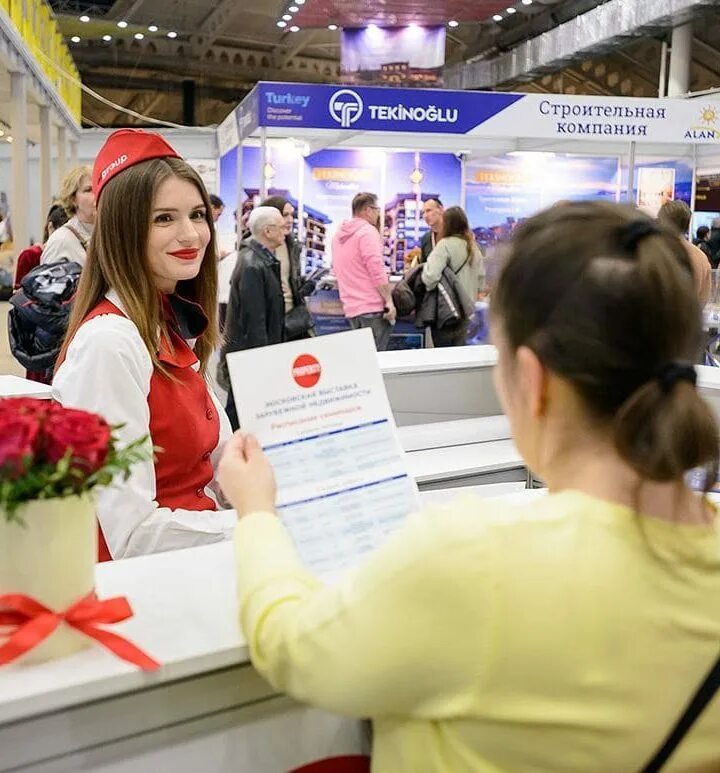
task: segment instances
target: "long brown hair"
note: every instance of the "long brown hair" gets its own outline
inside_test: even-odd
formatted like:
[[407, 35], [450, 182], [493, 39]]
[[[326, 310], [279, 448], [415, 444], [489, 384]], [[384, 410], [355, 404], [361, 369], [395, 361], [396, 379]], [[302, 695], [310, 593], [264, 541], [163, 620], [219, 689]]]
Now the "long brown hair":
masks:
[[576, 202], [546, 210], [517, 227], [492, 300], [492, 311], [497, 315], [512, 350], [527, 345], [546, 366], [572, 384], [591, 413], [611, 426], [617, 454], [644, 480], [681, 483], [688, 469], [704, 467], [706, 471], [705, 489], [709, 491], [717, 478], [720, 451], [716, 418], [691, 382], [683, 380], [667, 387], [660, 376], [664, 367], [673, 362], [696, 363], [702, 345], [701, 313], [688, 256], [681, 239], [632, 207], [600, 202]]
[[444, 210], [443, 215], [443, 238], [455, 236], [465, 240], [467, 247], [467, 257], [470, 264], [474, 263], [477, 250], [476, 242], [473, 234], [470, 229], [467, 217], [463, 209], [458, 206], [452, 206]]
[[198, 275], [193, 279], [178, 282], [176, 291], [179, 295], [200, 305], [208, 318], [208, 328], [196, 341], [194, 349], [204, 375], [211, 354], [218, 343], [216, 241], [209, 199], [205, 187], [196, 171], [184, 161], [176, 158], [161, 158], [143, 162], [129, 168], [109, 181], [103, 189], [98, 205], [96, 224], [91, 238], [59, 361], [63, 360], [70, 342], [85, 318], [103, 299], [111, 288], [118, 294], [127, 316], [136, 326], [148, 350], [155, 368], [166, 373], [158, 357], [159, 337], [167, 332], [162, 307], [161, 294], [155, 284], [149, 262], [147, 252], [154, 200], [159, 186], [173, 175], [196, 186], [206, 208], [206, 218], [210, 231], [210, 238]]

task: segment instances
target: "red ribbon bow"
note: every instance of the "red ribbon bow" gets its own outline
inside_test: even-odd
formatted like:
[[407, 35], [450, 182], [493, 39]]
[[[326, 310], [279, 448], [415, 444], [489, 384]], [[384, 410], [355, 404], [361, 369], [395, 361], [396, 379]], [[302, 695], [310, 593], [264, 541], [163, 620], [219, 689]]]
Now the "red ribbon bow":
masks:
[[0, 626], [10, 626], [17, 629], [10, 633], [7, 642], [0, 647], [0, 666], [8, 664], [35, 647], [52, 634], [61, 622], [65, 623], [98, 642], [120, 658], [147, 671], [158, 669], [160, 664], [123, 637], [98, 627], [102, 624], [118, 623], [134, 616], [127, 598], [118, 597], [100, 601], [92, 591], [63, 612], [55, 612], [28, 596], [20, 594], [0, 595]]

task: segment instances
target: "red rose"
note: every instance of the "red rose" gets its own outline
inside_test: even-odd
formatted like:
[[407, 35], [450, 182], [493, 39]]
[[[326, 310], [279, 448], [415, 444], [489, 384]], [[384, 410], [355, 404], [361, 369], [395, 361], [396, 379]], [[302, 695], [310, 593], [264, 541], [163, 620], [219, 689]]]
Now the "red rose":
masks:
[[34, 458], [36, 451], [40, 425], [37, 419], [29, 415], [18, 415], [5, 415], [2, 421], [3, 427], [0, 436], [0, 478], [16, 478], [22, 475]]
[[55, 409], [55, 404], [48, 400], [20, 397], [15, 398], [6, 398], [0, 399], [0, 415], [5, 415], [7, 411], [14, 415], [18, 415], [35, 417], [39, 419], [44, 419], [47, 414]]
[[111, 428], [100, 416], [80, 410], [57, 408], [47, 415], [44, 425], [44, 449], [47, 460], [51, 463], [58, 463], [70, 449], [73, 462], [71, 466], [81, 469], [90, 475], [103, 466], [108, 454], [111, 436]]

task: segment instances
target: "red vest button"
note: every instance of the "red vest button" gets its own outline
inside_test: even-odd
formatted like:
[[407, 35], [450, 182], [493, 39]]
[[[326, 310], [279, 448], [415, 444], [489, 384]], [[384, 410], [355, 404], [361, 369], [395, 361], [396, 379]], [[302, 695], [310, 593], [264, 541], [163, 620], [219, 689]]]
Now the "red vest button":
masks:
[[211, 453], [209, 452], [205, 452], [207, 453], [203, 454], [202, 459], [205, 461], [209, 461], [211, 457]]
[[199, 499], [200, 498], [204, 497], [204, 491], [202, 488], [198, 488], [196, 491], [196, 495]]
[[214, 416], [214, 414], [212, 410], [208, 409], [206, 413], [206, 416], [208, 420], [213, 420]]

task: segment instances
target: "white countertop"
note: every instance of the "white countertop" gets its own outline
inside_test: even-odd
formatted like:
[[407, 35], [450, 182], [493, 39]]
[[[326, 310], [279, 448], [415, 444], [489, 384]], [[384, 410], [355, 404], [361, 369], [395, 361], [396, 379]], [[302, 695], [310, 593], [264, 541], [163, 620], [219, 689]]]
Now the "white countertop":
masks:
[[382, 375], [399, 374], [408, 374], [422, 372], [433, 372], [493, 367], [497, 359], [497, 352], [494, 346], [484, 345], [482, 346], [469, 346], [378, 352], [378, 358]]
[[0, 398], [15, 397], [26, 397], [50, 399], [51, 395], [51, 386], [23, 378], [14, 375], [2, 374], [0, 377]]
[[407, 452], [406, 457], [409, 471], [418, 484], [475, 476], [499, 471], [525, 468], [525, 463], [511, 439], [493, 441]]
[[[65, 658], [31, 666], [11, 665], [0, 668], [0, 724], [12, 722], [119, 694], [164, 683], [247, 662], [249, 652], [237, 626], [234, 558], [231, 543], [225, 543], [102, 564], [97, 567], [97, 589], [99, 597], [127, 596], [136, 616], [109, 629], [126, 637], [164, 665], [155, 673], [146, 673], [118, 659], [98, 645]], [[467, 489], [454, 489], [450, 492], [433, 492], [421, 496], [425, 502], [448, 501], [448, 497], [466, 495]], [[511, 495], [514, 500], [537, 496], [538, 492], [522, 491]], [[495, 493], [506, 492], [493, 487]]]
[[100, 599], [127, 596], [135, 613], [132, 619], [108, 628], [127, 638], [164, 665], [155, 673], [145, 673], [119, 659], [98, 645], [68, 657], [32, 666], [11, 665], [0, 668], [0, 724], [125, 692], [248, 661], [248, 650], [237, 625], [234, 559], [231, 542], [101, 564], [97, 566], [96, 585]]
[[487, 417], [447, 421], [404, 426], [398, 427], [398, 432], [403, 449], [407, 452], [500, 440], [511, 439], [511, 433], [508, 419], [503, 415]]

